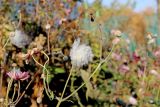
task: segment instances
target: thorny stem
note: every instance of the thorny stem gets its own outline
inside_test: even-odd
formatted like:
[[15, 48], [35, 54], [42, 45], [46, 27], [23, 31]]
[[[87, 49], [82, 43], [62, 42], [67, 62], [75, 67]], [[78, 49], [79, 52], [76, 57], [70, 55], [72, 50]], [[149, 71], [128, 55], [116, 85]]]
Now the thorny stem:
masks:
[[[107, 57], [99, 63], [95, 70], [94, 71], [90, 76], [88, 79], [89, 81], [92, 77], [97, 71], [101, 66], [102, 64], [108, 61], [110, 56], [113, 51], [114, 47], [114, 46], [113, 44], [111, 51]], [[87, 83], [84, 83], [80, 86], [73, 92], [68, 96], [61, 100], [64, 101], [65, 101], [72, 96], [86, 84]]]
[[73, 71], [73, 65], [70, 71], [69, 75], [66, 82], [61, 96], [59, 100], [58, 98], [58, 103], [56, 107], [59, 107], [62, 101], [63, 101], [63, 97], [67, 87], [69, 81], [72, 73]]

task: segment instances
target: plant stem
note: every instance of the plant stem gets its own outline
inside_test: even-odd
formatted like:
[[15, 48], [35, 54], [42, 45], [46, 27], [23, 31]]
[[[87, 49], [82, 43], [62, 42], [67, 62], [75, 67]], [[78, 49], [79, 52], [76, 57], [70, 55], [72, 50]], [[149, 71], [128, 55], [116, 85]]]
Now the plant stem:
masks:
[[73, 65], [70, 71], [69, 75], [66, 82], [61, 96], [60, 99], [59, 99], [56, 107], [59, 107], [61, 103], [62, 102], [66, 100], [63, 100], [63, 97], [67, 87], [69, 81], [72, 73], [73, 71]]
[[100, 62], [102, 59], [103, 47], [103, 43], [102, 39], [103, 35], [102, 31], [101, 24], [99, 24], [99, 30], [101, 34], [100, 37]]
[[158, 102], [160, 91], [160, 87], [159, 85], [157, 96], [156, 101], [157, 99], [157, 103]]
[[[45, 70], [47, 73], [47, 81], [48, 79], [48, 71], [46, 67], [45, 67], [48, 62], [49, 62], [49, 58], [47, 54], [43, 51], [40, 52], [43, 53], [47, 58], [47, 60], [44, 65], [40, 64], [34, 57], [32, 54], [32, 56], [33, 60], [39, 65], [43, 68], [43, 74], [45, 77]], [[48, 97], [52, 100], [54, 98], [54, 94], [53, 93], [49, 88], [48, 82], [46, 86], [46, 80], [44, 76], [43, 78], [43, 82], [45, 90], [46, 93]]]
[[[86, 83], [84, 83], [80, 86], [73, 92], [68, 96], [63, 99], [63, 101], [67, 100], [69, 98], [74, 95], [77, 91], [83, 87]], [[97, 67], [91, 75], [88, 80], [90, 80], [91, 76], [95, 74], [96, 72], [100, 67], [102, 63], [99, 63]]]
[[19, 21], [17, 26], [16, 27], [16, 28], [20, 28], [21, 23], [22, 19], [22, 14], [20, 9], [19, 11]]
[[[71, 89], [70, 87], [71, 92], [74, 92], [75, 90], [74, 86], [75, 78], [74, 78], [76, 74], [74, 73], [73, 72], [71, 79]], [[81, 101], [77, 92], [76, 91], [75, 96], [80, 107], [84, 107], [82, 103], [81, 102]]]
[[[17, 105], [18, 103], [21, 99], [25, 93], [26, 91], [29, 87], [32, 82], [33, 82], [34, 78], [28, 83], [28, 84], [23, 92], [20, 97], [16, 100], [14, 105]], [[20, 87], [19, 86], [19, 88], [20, 88]]]
[[48, 51], [49, 55], [51, 53], [50, 50], [50, 39], [49, 41], [50, 37], [50, 27], [49, 30], [47, 32], [47, 39]]
[[3, 78], [3, 71], [1, 71], [0, 80], [0, 98], [2, 95], [2, 90]]
[[14, 103], [16, 103], [16, 100], [17, 102], [20, 95], [20, 87], [21, 89], [20, 85], [20, 81], [18, 81], [18, 95], [15, 101], [14, 102], [12, 101]]
[[16, 87], [14, 85], [14, 89], [12, 97], [12, 102], [13, 102], [15, 95], [16, 91]]
[[10, 89], [12, 85], [13, 79], [11, 78], [8, 85], [7, 90], [5, 101], [5, 106], [8, 107], [9, 103], [8, 105], [8, 98]]
[[[107, 62], [110, 56], [113, 51], [114, 47], [114, 46], [113, 44], [111, 51], [107, 57], [99, 63], [95, 70], [94, 71], [90, 76], [88, 79], [88, 82], [92, 77], [94, 75], [104, 62]], [[62, 99], [62, 101], [65, 101], [72, 96], [86, 84], [87, 83], [84, 83], [81, 85], [73, 92], [68, 96]], [[58, 105], [57, 107], [59, 107]]]
[[10, 39], [9, 37], [3, 47], [4, 50], [5, 48], [8, 43]]

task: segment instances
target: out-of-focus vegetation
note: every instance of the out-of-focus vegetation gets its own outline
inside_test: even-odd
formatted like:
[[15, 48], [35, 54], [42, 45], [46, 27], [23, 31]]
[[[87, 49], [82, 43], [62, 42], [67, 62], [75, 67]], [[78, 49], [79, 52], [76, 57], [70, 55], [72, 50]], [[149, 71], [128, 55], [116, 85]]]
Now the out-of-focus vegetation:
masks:
[[[92, 4], [88, 4], [80, 0], [0, 0], [0, 60], [1, 64], [0, 71], [0, 107], [9, 106], [24, 107], [54, 107], [58, 106], [71, 107], [130, 107], [145, 107], [160, 106], [160, 95], [159, 91], [160, 67], [159, 69], [160, 61], [160, 39], [158, 33], [158, 19], [156, 14], [150, 7], [141, 12], [135, 12], [133, 9], [135, 4], [129, 1], [123, 5], [116, 0], [112, 4], [110, 8], [101, 6], [101, 0], [97, 0]], [[86, 44], [91, 47], [94, 55], [92, 62], [81, 67], [73, 67], [73, 62], [70, 55], [70, 51], [74, 42], [79, 38], [82, 44]], [[71, 75], [65, 89], [64, 87], [66, 83], [69, 74]], [[76, 89], [83, 84], [83, 86], [76, 91]], [[86, 54], [86, 59], [90, 56]], [[87, 51], [91, 48], [87, 47]]]

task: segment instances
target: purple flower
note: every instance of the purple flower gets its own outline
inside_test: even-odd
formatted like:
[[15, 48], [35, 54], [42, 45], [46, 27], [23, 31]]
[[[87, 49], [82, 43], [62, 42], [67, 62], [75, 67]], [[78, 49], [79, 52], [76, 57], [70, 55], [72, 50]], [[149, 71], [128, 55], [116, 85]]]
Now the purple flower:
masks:
[[14, 69], [6, 74], [11, 78], [15, 80], [22, 80], [22, 81], [27, 79], [31, 76], [29, 76], [29, 72], [21, 72], [20, 69], [12, 68]]
[[118, 70], [119, 70], [119, 72], [123, 74], [127, 73], [130, 69], [127, 65], [124, 64], [120, 66]]
[[111, 57], [116, 60], [118, 61], [122, 60], [122, 56], [120, 54], [116, 53], [112, 53], [112, 56]]
[[137, 73], [138, 71], [138, 77], [142, 77], [144, 74], [144, 69], [142, 69], [138, 68]]
[[159, 58], [160, 56], [160, 48], [159, 48], [157, 49], [153, 52], [153, 53], [156, 58]]

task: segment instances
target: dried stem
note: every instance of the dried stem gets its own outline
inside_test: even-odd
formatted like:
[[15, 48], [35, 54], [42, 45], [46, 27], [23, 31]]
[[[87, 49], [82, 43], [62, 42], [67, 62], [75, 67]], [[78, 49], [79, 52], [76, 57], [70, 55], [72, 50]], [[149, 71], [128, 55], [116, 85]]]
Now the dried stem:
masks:
[[40, 64], [34, 57], [32, 54], [32, 56], [33, 60], [39, 65], [43, 68], [43, 74], [44, 78], [43, 76], [43, 82], [45, 90], [45, 91], [47, 95], [51, 100], [54, 99], [54, 94], [53, 93], [49, 88], [49, 84], [46, 84], [45, 71], [47, 72], [47, 82], [48, 80], [48, 71], [46, 67], [46, 65], [49, 61], [49, 58], [47, 54], [43, 51], [40, 52], [43, 53], [47, 58], [47, 60], [44, 65]]
[[8, 102], [9, 98], [8, 100], [9, 92], [10, 90], [12, 85], [13, 79], [11, 78], [8, 84], [6, 96], [5, 101], [5, 106], [8, 107], [9, 103]]
[[62, 101], [63, 101], [63, 97], [67, 87], [69, 81], [73, 71], [73, 65], [70, 71], [69, 75], [66, 82], [61, 96], [59, 100], [58, 98], [58, 103], [56, 107], [59, 107]]
[[34, 78], [32, 78], [32, 79], [28, 84], [25, 89], [21, 95], [18, 99], [19, 100], [15, 101], [14, 105], [17, 105], [18, 103], [24, 95], [26, 91], [29, 87], [32, 82], [33, 82]]

